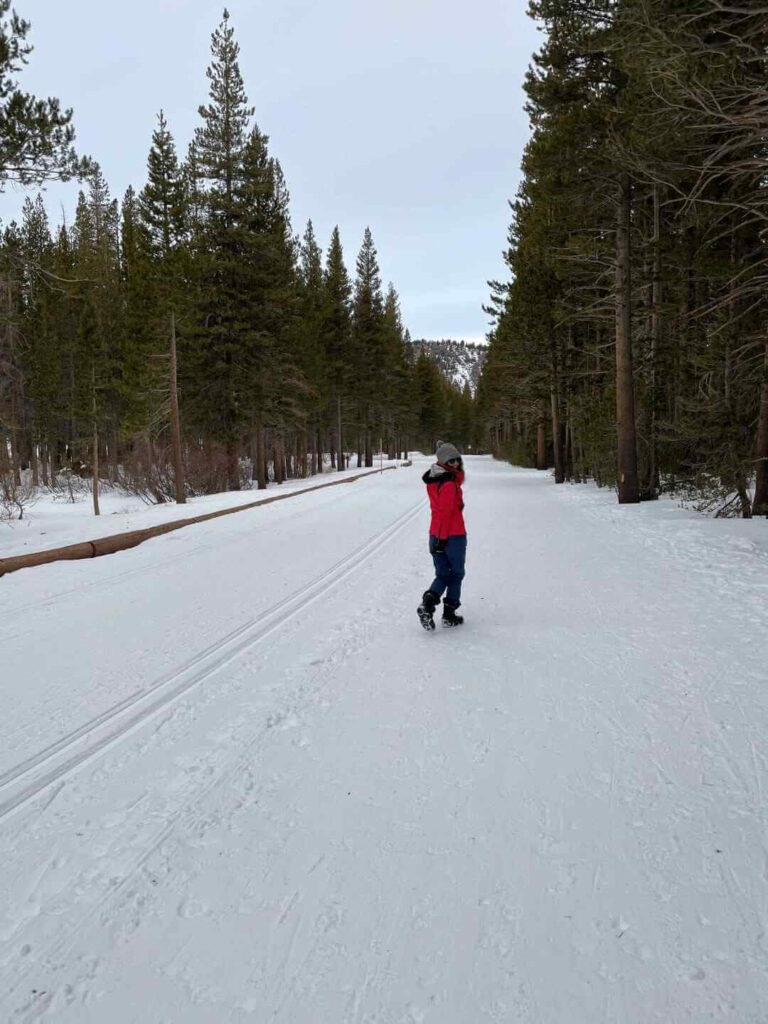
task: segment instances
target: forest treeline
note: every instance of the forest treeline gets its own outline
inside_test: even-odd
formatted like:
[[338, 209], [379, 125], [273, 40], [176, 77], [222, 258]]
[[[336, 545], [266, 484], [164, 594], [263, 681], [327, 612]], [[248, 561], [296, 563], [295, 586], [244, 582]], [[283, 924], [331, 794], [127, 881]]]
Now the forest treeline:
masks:
[[524, 83], [532, 132], [523, 160], [523, 180], [515, 203], [506, 254], [510, 280], [492, 284], [490, 348], [480, 387], [478, 415], [496, 448], [520, 463], [554, 467], [557, 481], [591, 479], [616, 486], [620, 503], [655, 498], [661, 490], [687, 490], [715, 514], [768, 515], [768, 177], [766, 171], [768, 112], [768, 22], [765, 4], [712, 0], [530, 0], [529, 11], [547, 34]]
[[461, 441], [471, 432], [471, 399], [444, 381], [433, 359], [413, 351], [393, 284], [383, 289], [373, 236], [367, 228], [351, 275], [335, 228], [324, 252], [310, 220], [300, 237], [292, 231], [287, 184], [267, 137], [255, 122], [239, 66], [239, 46], [227, 11], [212, 37], [208, 103], [199, 109], [200, 122], [182, 160], [162, 111], [152, 134], [144, 186], [115, 199], [98, 164], [74, 154], [71, 112], [21, 93], [14, 79], [29, 52], [28, 23], [8, 13], [10, 0], [0, 0], [0, 135], [3, 146], [0, 177], [27, 185], [75, 177], [83, 181], [73, 222], [51, 227], [41, 196], [26, 198], [21, 222], [6, 226], [0, 239], [0, 479], [8, 502], [24, 486], [52, 485], [63, 470], [91, 477], [96, 512], [100, 479], [117, 483], [157, 500], [278, 481], [351, 465], [371, 465], [380, 445], [392, 459], [447, 432]]

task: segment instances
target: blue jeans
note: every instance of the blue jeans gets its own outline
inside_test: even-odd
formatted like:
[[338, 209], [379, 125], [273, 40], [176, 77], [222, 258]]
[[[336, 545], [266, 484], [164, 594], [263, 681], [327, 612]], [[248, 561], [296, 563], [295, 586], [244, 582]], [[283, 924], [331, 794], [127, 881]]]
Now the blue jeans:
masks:
[[465, 575], [465, 563], [467, 540], [466, 535], [457, 535], [449, 537], [446, 541], [444, 552], [434, 551], [438, 541], [437, 536], [430, 535], [429, 542], [429, 550], [432, 555], [435, 568], [436, 576], [429, 589], [440, 597], [447, 589], [446, 598], [457, 607], [461, 604], [460, 600], [462, 581]]

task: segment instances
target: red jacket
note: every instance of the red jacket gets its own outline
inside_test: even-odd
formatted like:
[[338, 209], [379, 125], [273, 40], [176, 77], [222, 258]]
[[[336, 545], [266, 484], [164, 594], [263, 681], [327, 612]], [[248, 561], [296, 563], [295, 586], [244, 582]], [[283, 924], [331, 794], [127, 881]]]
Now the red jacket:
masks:
[[462, 513], [464, 505], [462, 487], [464, 476], [463, 471], [452, 472], [439, 464], [435, 464], [424, 475], [422, 479], [426, 485], [431, 509], [430, 535], [443, 539], [451, 536], [466, 535], [466, 531]]

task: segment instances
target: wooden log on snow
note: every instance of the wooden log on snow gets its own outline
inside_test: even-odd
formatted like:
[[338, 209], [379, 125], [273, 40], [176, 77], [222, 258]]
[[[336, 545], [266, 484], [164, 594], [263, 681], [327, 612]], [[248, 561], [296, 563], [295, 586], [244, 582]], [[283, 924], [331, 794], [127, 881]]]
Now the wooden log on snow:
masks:
[[[319, 484], [286, 494], [276, 495], [256, 501], [154, 526], [42, 551], [0, 559], [0, 576], [25, 568], [34, 567], [59, 561], [99, 557], [135, 547], [147, 540], [189, 526], [263, 505], [285, 500], [328, 487], [351, 483], [363, 477], [382, 472], [377, 469], [366, 471], [344, 479]], [[398, 467], [384, 467], [384, 472]]]

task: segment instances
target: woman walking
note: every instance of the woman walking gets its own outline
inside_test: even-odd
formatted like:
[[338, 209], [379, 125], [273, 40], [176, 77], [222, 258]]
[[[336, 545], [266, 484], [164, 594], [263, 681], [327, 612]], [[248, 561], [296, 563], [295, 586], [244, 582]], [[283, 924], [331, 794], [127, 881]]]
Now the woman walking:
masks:
[[436, 461], [422, 478], [427, 487], [431, 510], [429, 549], [433, 559], [436, 576], [429, 589], [424, 593], [417, 612], [422, 625], [427, 630], [435, 629], [434, 612], [444, 592], [442, 623], [446, 628], [463, 624], [463, 617], [456, 614], [460, 601], [462, 583], [465, 573], [465, 560], [467, 540], [463, 514], [464, 505], [462, 487], [464, 476], [462, 457], [456, 447], [448, 443], [441, 443], [437, 448]]

